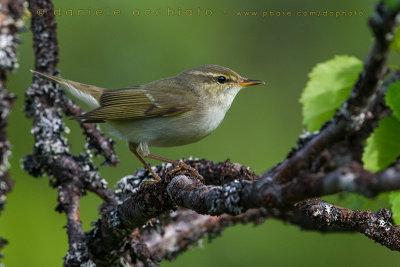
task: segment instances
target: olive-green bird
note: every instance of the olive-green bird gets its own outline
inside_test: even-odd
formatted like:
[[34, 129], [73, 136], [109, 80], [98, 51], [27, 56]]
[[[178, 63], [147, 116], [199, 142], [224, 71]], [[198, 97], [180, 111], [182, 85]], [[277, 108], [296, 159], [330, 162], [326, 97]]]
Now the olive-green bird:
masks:
[[114, 90], [109, 90], [99, 87], [80, 83], [34, 71], [31, 71], [40, 77], [56, 83], [76, 97], [90, 106], [93, 110], [73, 118], [80, 121], [97, 123], [105, 122], [112, 126], [114, 134], [128, 141], [130, 149], [150, 172], [155, 179], [159, 181], [159, 177], [144, 160], [143, 157], [159, 160], [177, 165], [179, 170], [183, 168], [191, 171], [201, 178], [197, 171], [185, 163], [167, 159], [149, 154], [149, 146], [164, 147], [178, 146], [196, 142], [207, 136], [217, 128], [222, 121], [232, 102], [239, 91], [247, 86], [265, 83], [263, 81], [244, 78], [229, 68], [215, 65], [204, 65], [187, 70], [173, 77], [158, 80], [144, 85]]

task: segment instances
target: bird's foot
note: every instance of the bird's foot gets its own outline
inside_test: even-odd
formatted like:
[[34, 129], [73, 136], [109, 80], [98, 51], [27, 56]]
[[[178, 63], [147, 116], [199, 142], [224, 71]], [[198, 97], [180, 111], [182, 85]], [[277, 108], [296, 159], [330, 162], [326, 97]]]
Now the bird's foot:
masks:
[[162, 180], [161, 179], [155, 172], [151, 171], [150, 173], [151, 173], [155, 180], [147, 180], [143, 181], [140, 183], [140, 187], [146, 186], [148, 185], [152, 185], [157, 183]]
[[178, 165], [178, 167], [169, 171], [169, 175], [172, 175], [179, 171], [183, 169], [183, 170], [187, 170], [189, 171], [198, 178], [199, 178], [200, 181], [204, 182], [204, 177], [198, 173], [197, 169], [196, 169], [183, 162], [180, 162], [176, 165]]

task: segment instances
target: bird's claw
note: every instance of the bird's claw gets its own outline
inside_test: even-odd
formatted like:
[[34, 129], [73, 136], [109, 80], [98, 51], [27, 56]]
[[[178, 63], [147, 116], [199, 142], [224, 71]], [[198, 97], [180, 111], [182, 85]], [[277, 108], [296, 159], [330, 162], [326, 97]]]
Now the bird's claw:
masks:
[[183, 162], [179, 162], [179, 163], [178, 167], [171, 170], [171, 171], [167, 174], [172, 175], [177, 172], [183, 169], [183, 170], [187, 170], [189, 171], [198, 178], [199, 178], [200, 181], [204, 182], [204, 177], [198, 173], [197, 169], [196, 169]]
[[143, 186], [152, 185], [158, 183], [160, 180], [161, 182], [161, 179], [156, 173], [152, 171], [151, 174], [153, 176], [154, 180], [150, 180], [142, 181], [140, 185], [141, 187]]

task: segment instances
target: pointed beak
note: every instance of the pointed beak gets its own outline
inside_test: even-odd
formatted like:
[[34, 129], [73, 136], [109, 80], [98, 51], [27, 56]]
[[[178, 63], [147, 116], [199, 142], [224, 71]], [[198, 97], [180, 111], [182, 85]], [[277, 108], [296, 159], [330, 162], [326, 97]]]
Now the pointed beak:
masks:
[[260, 80], [251, 80], [246, 78], [243, 78], [239, 79], [237, 84], [240, 86], [245, 87], [253, 85], [264, 84], [265, 84], [265, 82]]

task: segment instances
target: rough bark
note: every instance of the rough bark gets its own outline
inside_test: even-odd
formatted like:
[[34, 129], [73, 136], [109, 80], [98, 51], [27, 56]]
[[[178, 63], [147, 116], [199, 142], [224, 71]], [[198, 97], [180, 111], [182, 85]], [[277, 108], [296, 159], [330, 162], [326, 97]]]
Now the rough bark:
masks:
[[[24, 29], [24, 25], [22, 19], [24, 12], [23, 0], [17, 0], [13, 1], [9, 0], [0, 0], [0, 45], [0, 109], [1, 113], [0, 120], [0, 214], [4, 207], [6, 200], [6, 194], [12, 190], [13, 186], [13, 182], [8, 171], [9, 167], [8, 159], [11, 154], [11, 145], [7, 138], [7, 133], [6, 128], [8, 124], [8, 116], [11, 111], [15, 99], [15, 95], [7, 91], [7, 82], [8, 74], [14, 72], [19, 67], [17, 53], [17, 48], [20, 42], [19, 35]], [[0, 250], [8, 242], [4, 239], [0, 238]]]
[[[33, 125], [32, 132], [35, 138], [34, 154], [26, 156], [23, 161], [24, 167], [30, 174], [37, 177], [46, 174], [51, 178], [51, 185], [58, 190], [59, 211], [65, 212], [67, 219], [67, 232], [69, 240], [69, 250], [65, 258], [65, 264], [73, 266], [85, 262], [90, 262], [86, 241], [79, 215], [79, 200], [84, 195], [86, 190], [93, 191], [105, 200], [105, 210], [108, 205], [114, 205], [118, 202], [114, 194], [107, 186], [107, 182], [100, 177], [92, 162], [89, 150], [78, 156], [70, 154], [67, 139], [62, 136], [65, 129], [62, 119], [62, 110], [72, 115], [76, 110], [76, 105], [71, 101], [66, 99], [64, 92], [59, 88], [50, 83], [35, 77], [32, 86], [26, 90], [26, 113], [28, 117], [33, 118]], [[34, 39], [33, 46], [35, 54], [35, 69], [44, 73], [55, 74], [58, 61], [58, 44], [56, 36], [56, 24], [54, 18], [52, 1], [42, 0], [33, 0], [28, 2], [32, 17], [31, 29]], [[105, 157], [107, 163], [114, 165], [118, 163], [113, 147], [113, 143], [102, 134], [98, 128], [92, 125], [82, 125], [87, 138], [87, 147], [92, 147]], [[36, 10], [45, 10], [44, 15], [38, 15]]]

